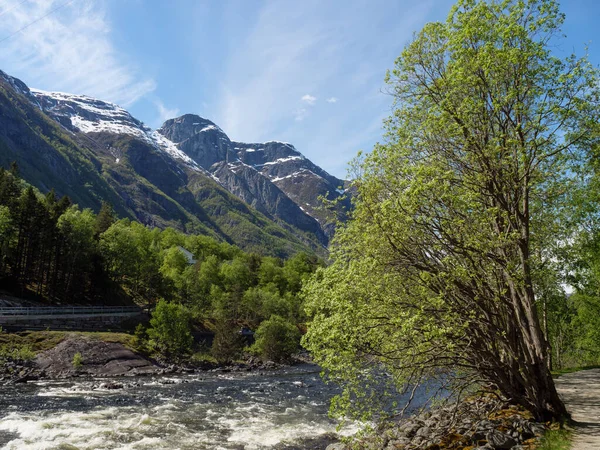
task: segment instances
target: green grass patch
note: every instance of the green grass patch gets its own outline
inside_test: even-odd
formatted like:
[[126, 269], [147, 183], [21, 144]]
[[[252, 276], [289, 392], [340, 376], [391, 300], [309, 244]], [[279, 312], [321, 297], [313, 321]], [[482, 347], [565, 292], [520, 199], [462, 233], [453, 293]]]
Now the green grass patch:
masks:
[[72, 333], [75, 335], [79, 334], [87, 337], [92, 339], [110, 343], [118, 343], [133, 351], [142, 351], [138, 346], [138, 342], [134, 335], [129, 334], [125, 333], [115, 332], [81, 332], [77, 333]]
[[562, 375], [581, 371], [585, 370], [594, 369], [600, 368], [600, 365], [590, 365], [588, 366], [580, 366], [560, 369], [552, 370], [551, 373], [554, 378], [560, 377]]
[[33, 359], [37, 354], [55, 347], [61, 342], [68, 337], [78, 338], [78, 336], [110, 343], [119, 343], [131, 350], [139, 353], [143, 350], [138, 347], [138, 343], [135, 336], [126, 333], [106, 332], [76, 332], [54, 331], [29, 331], [31, 332], [7, 333], [0, 333], [0, 357], [11, 357], [17, 359]]
[[216, 364], [217, 360], [211, 355], [209, 351], [200, 351], [202, 352], [197, 352], [192, 355], [190, 359], [192, 363], [201, 364], [201, 363], [205, 363]]
[[61, 342], [65, 338], [66, 334], [65, 332], [52, 331], [31, 331], [33, 332], [11, 333], [0, 333], [0, 348], [28, 348], [32, 351], [34, 355], [43, 351], [53, 348]]
[[555, 430], [548, 430], [543, 436], [539, 445], [535, 450], [569, 450], [571, 447], [571, 442], [572, 434], [569, 430], [562, 428]]

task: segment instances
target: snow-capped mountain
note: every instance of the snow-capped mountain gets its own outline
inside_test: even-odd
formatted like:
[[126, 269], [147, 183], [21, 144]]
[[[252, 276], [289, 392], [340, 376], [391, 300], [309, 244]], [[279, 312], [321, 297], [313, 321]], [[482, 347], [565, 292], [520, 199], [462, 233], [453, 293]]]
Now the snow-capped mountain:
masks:
[[[223, 188], [265, 216], [281, 225], [303, 242], [314, 240], [325, 246], [333, 229], [327, 213], [320, 208], [319, 195], [335, 199], [344, 193], [344, 181], [333, 177], [306, 158], [290, 144], [281, 142], [245, 143], [231, 141], [221, 128], [209, 120], [190, 114], [168, 120], [157, 130], [152, 130], [118, 105], [86, 96], [29, 89], [23, 82], [0, 72], [0, 88], [4, 88], [10, 101], [16, 100], [15, 94], [27, 98], [34, 109], [56, 122], [80, 147], [81, 152], [91, 151], [94, 156], [87, 156], [103, 178], [115, 187], [125, 210], [132, 211], [138, 220], [160, 226], [190, 227], [184, 225], [191, 215], [193, 221], [214, 228], [209, 212], [197, 210], [198, 205]], [[233, 228], [238, 221], [231, 219], [231, 213], [220, 207], [214, 209], [228, 226]], [[249, 214], [238, 207], [230, 205], [239, 214]], [[0, 114], [0, 140], [2, 137], [2, 118]], [[134, 183], [140, 176], [144, 179], [143, 183]], [[141, 190], [146, 200], [139, 199]]]
[[[167, 138], [203, 168], [211, 172], [222, 185], [235, 195], [260, 210], [297, 225], [299, 220], [296, 216], [304, 214], [316, 220], [322, 230], [328, 234], [332, 234], [333, 228], [326, 212], [321, 209], [320, 195], [332, 199], [337, 198], [344, 194], [344, 181], [329, 174], [306, 158], [289, 143], [274, 141], [263, 143], [246, 143], [231, 141], [221, 128], [210, 121], [196, 115], [188, 114], [165, 122], [158, 132]], [[297, 208], [290, 208], [289, 201], [295, 204]]]

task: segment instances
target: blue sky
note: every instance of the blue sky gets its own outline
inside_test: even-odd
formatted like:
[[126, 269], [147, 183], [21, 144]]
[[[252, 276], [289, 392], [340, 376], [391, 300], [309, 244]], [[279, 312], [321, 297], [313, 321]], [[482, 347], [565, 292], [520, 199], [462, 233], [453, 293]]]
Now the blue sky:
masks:
[[[345, 177], [347, 163], [360, 150], [369, 150], [380, 138], [382, 120], [390, 114], [391, 98], [383, 92], [385, 73], [413, 34], [429, 21], [444, 20], [454, 0], [293, 0], [271, 1], [237, 0], [0, 0], [0, 48], [0, 69], [23, 80], [31, 87], [88, 95], [115, 102], [127, 108], [136, 117], [156, 129], [164, 120], [186, 113], [196, 113], [217, 123], [232, 139], [247, 142], [278, 140], [293, 143], [299, 151], [333, 174]], [[595, 65], [600, 64], [600, 3], [596, 0], [562, 0], [567, 19], [564, 28], [567, 38], [555, 51], [582, 53], [586, 43], [590, 48], [590, 58]], [[33, 21], [37, 21], [9, 39], [5, 38]]]

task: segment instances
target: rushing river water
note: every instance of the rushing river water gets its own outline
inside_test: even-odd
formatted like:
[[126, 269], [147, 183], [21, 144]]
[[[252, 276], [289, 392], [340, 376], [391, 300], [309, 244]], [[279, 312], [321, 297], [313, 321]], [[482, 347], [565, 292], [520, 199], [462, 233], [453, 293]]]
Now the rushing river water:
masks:
[[[123, 389], [113, 390], [97, 388], [103, 380], [48, 381], [11, 386], [0, 387], [0, 448], [13, 450], [44, 449], [62, 450], [105, 449], [262, 449], [335, 431], [336, 425], [327, 415], [329, 401], [336, 392], [335, 387], [323, 383], [315, 366], [306, 365], [268, 373], [222, 374], [199, 374], [169, 378], [145, 378], [114, 380], [125, 384]], [[346, 434], [356, 432], [356, 426], [350, 426], [340, 431]]]

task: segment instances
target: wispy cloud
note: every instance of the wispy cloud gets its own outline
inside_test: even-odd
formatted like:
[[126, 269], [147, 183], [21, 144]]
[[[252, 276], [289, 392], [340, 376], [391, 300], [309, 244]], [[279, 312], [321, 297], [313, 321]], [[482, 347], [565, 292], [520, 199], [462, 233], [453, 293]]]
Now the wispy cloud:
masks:
[[65, 2], [60, 0], [35, 0], [24, 2], [20, 0], [4, 2], [2, 19], [0, 23], [0, 40], [40, 18], [44, 18], [2, 42], [1, 68], [10, 74], [20, 77], [30, 86], [45, 89], [85, 94], [118, 103], [123, 106], [129, 106], [156, 88], [156, 82], [151, 78], [141, 76], [136, 67], [114, 48], [110, 36], [110, 25], [101, 2], [90, 0], [77, 0], [51, 13]]
[[308, 113], [307, 109], [305, 108], [299, 108], [295, 111], [295, 115], [294, 120], [298, 122], [302, 121], [307, 117]]
[[317, 99], [316, 97], [309, 94], [305, 94], [305, 95], [301, 97], [301, 101], [311, 106], [315, 105]]
[[155, 104], [159, 114], [158, 121], [161, 124], [165, 122], [166, 120], [174, 118], [178, 116], [180, 111], [178, 108], [167, 108], [161, 100], [155, 100]]
[[[275, 139], [292, 142], [308, 157], [341, 175], [341, 168], [360, 148], [369, 150], [381, 134], [381, 117], [389, 114], [390, 98], [381, 93], [385, 73], [406, 43], [437, 4], [439, 0], [424, 0], [416, 4], [405, 1], [352, 0], [350, 8], [340, 7], [341, 2], [314, 0], [295, 2], [273, 0], [266, 3], [251, 20], [249, 30], [232, 42], [221, 80], [223, 94], [218, 96], [215, 119], [233, 139], [254, 142]], [[344, 104], [349, 107], [332, 117], [332, 108], [319, 108], [320, 97], [328, 104], [339, 102], [338, 97], [323, 95], [327, 92], [334, 92], [342, 98], [353, 99]], [[369, 123], [368, 129], [356, 125]]]

